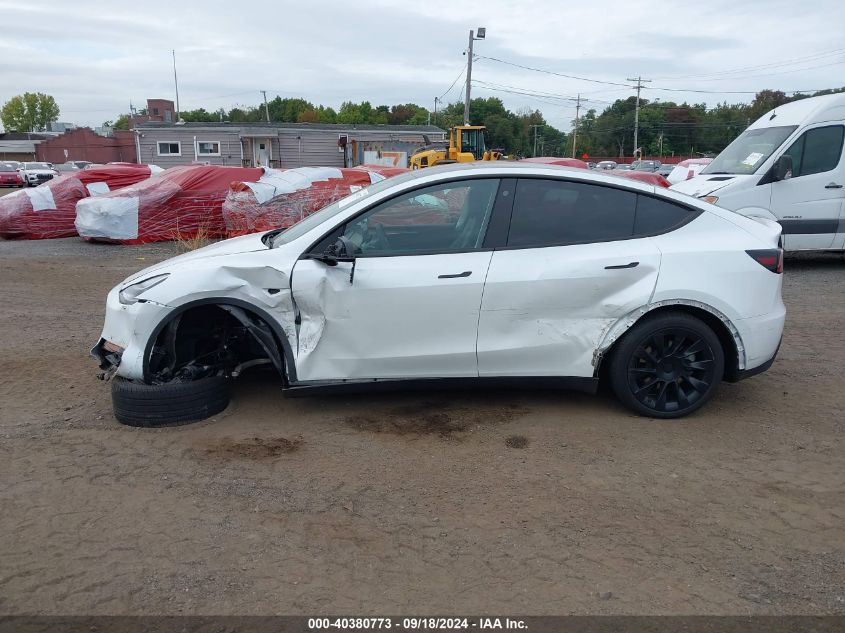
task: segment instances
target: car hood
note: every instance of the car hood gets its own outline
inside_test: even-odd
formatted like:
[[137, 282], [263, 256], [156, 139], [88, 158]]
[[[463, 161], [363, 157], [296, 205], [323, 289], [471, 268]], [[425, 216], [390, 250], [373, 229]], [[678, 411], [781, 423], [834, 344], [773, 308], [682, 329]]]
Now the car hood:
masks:
[[26, 173], [39, 174], [48, 174], [55, 175], [57, 172], [51, 169], [26, 169], [24, 170]]
[[717, 174], [700, 174], [690, 179], [679, 182], [671, 186], [671, 189], [694, 197], [701, 197], [710, 195], [726, 186], [748, 181], [753, 179], [757, 176], [751, 175]]
[[182, 265], [208, 259], [224, 256], [259, 251], [268, 249], [261, 239], [265, 233], [256, 233], [225, 240], [169, 259], [135, 273], [124, 281], [121, 286], [139, 280], [156, 273], [168, 272]]

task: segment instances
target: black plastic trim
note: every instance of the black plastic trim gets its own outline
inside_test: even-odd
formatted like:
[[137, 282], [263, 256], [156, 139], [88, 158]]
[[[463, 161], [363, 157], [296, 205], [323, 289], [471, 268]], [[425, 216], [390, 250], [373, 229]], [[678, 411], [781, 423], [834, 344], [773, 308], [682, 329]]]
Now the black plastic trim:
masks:
[[735, 373], [734, 380], [730, 382], [735, 382], [758, 375], [768, 370], [773, 364], [777, 356], [782, 341], [781, 340], [773, 356], [766, 362], [756, 367], [749, 369], [741, 370]]
[[838, 233], [840, 222], [839, 218], [828, 220], [807, 220], [803, 219], [783, 220], [778, 220], [782, 227], [782, 233], [786, 235], [809, 234], [825, 234]]
[[484, 388], [537, 389], [559, 389], [577, 391], [593, 394], [597, 391], [599, 380], [593, 377], [558, 377], [541, 376], [537, 377], [479, 377], [404, 379], [383, 379], [336, 381], [314, 381], [290, 384], [284, 393], [289, 397], [409, 390], [420, 390], [439, 389], [446, 390]]

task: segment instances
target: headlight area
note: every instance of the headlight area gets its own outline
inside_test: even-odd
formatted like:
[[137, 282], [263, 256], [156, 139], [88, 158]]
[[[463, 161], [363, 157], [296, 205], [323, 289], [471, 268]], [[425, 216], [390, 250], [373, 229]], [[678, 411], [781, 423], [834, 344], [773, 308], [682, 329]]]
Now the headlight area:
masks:
[[118, 295], [119, 302], [124, 305], [132, 305], [140, 301], [144, 301], [140, 297], [143, 293], [166, 280], [169, 276], [169, 273], [149, 277], [142, 281], [131, 284], [121, 289]]

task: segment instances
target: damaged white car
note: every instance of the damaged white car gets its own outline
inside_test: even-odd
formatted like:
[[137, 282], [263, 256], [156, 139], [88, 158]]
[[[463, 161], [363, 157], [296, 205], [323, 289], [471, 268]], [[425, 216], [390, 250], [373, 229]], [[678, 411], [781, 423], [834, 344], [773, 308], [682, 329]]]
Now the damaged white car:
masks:
[[114, 411], [121, 423], [146, 426], [204, 418], [223, 410], [229, 401], [228, 383], [252, 365], [273, 366], [288, 393], [400, 386], [423, 381], [431, 385], [520, 384], [593, 391], [606, 379], [621, 402], [642, 415], [668, 419], [692, 413], [710, 399], [721, 381], [735, 381], [768, 369], [776, 356], [784, 325], [779, 224], [741, 215], [674, 192], [597, 173], [538, 164], [498, 163], [448, 166], [421, 170], [378, 182], [319, 211], [290, 228], [232, 239], [174, 258], [133, 275], [109, 292], [103, 335], [92, 352], [112, 379]]

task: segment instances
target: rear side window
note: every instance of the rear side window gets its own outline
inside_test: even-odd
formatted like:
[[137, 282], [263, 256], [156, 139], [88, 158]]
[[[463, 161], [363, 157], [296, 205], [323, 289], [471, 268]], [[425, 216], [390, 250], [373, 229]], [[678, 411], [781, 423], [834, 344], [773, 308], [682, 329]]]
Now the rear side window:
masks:
[[785, 153], [792, 157], [793, 165], [792, 178], [830, 171], [837, 166], [841, 157], [845, 132], [845, 128], [840, 125], [810, 129], [796, 140]]
[[634, 231], [634, 235], [652, 235], [666, 232], [684, 223], [697, 214], [682, 206], [663, 200], [644, 195], [638, 195]]
[[535, 179], [520, 179], [517, 185], [507, 246], [536, 247], [617, 240], [630, 238], [634, 233], [634, 221], [638, 194], [605, 186], [555, 180]]

